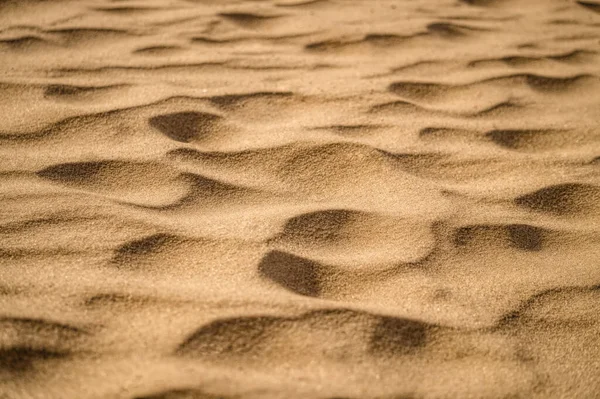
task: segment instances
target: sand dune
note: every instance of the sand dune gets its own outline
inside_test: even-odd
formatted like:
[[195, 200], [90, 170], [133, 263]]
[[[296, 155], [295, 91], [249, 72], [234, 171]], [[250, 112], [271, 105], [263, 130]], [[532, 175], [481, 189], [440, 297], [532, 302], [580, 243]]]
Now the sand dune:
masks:
[[235, 399], [597, 398], [600, 391], [600, 59], [600, 2], [589, 0], [404, 0], [0, 0], [0, 398]]

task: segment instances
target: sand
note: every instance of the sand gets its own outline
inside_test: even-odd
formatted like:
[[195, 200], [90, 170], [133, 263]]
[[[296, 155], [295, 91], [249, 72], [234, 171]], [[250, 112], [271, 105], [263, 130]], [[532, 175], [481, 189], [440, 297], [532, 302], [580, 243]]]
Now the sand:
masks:
[[600, 2], [593, 0], [0, 0], [0, 398], [155, 399], [243, 399], [599, 398], [600, 385]]

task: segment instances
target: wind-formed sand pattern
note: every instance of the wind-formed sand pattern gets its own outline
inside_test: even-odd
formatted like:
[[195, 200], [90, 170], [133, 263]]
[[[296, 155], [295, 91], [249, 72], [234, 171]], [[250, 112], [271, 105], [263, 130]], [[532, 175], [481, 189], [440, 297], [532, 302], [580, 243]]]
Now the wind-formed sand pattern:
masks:
[[600, 393], [600, 1], [563, 0], [0, 0], [0, 399], [262, 399], [597, 398]]

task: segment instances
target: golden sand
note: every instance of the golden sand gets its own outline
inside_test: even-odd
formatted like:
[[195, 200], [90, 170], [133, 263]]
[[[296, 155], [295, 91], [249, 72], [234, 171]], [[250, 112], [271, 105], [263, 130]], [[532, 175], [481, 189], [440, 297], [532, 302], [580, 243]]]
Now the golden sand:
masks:
[[541, 0], [0, 0], [0, 399], [247, 399], [598, 398], [600, 394], [600, 9], [599, 1]]

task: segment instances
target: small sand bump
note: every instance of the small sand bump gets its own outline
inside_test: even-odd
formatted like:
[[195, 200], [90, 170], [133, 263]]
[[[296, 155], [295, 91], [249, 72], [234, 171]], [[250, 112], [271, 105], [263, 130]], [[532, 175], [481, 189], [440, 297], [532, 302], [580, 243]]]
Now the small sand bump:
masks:
[[139, 48], [132, 52], [134, 53], [132, 54], [151, 55], [155, 56], [168, 55], [179, 51], [183, 48], [176, 46], [156, 45], [158, 46], [151, 46]]
[[162, 8], [142, 7], [107, 7], [105, 8], [97, 8], [94, 10], [101, 12], [109, 13], [114, 14], [134, 14], [146, 12], [151, 11], [158, 11]]
[[513, 150], [519, 150], [540, 151], [546, 149], [559, 148], [563, 147], [569, 143], [569, 136], [573, 136], [568, 131], [554, 130], [496, 130], [485, 133], [495, 144]]
[[500, 3], [504, 0], [460, 0], [461, 2], [469, 5], [483, 7], [488, 6], [495, 5], [498, 3]]
[[44, 94], [46, 97], [65, 98], [65, 97], [72, 98], [79, 98], [88, 96], [91, 94], [96, 94], [100, 92], [106, 91], [110, 91], [112, 89], [116, 89], [123, 86], [108, 86], [92, 87], [61, 85], [50, 85], [46, 87]]
[[35, 370], [37, 364], [53, 360], [69, 359], [69, 354], [66, 352], [57, 351], [48, 349], [36, 349], [25, 347], [12, 347], [14, 348], [0, 349], [0, 373], [7, 372], [14, 377], [16, 375], [22, 375]]
[[83, 183], [95, 179], [102, 172], [103, 168], [107, 168], [125, 165], [120, 163], [112, 161], [107, 162], [97, 162], [75, 163], [62, 164], [49, 167], [38, 172], [40, 177], [55, 181], [66, 183], [74, 183], [72, 184]]
[[140, 396], [136, 396], [132, 399], [236, 399], [240, 397], [236, 395], [232, 396], [219, 394], [211, 394], [199, 389], [172, 389], [174, 390], [164, 391], [147, 395]]
[[473, 32], [482, 31], [484, 30], [480, 28], [476, 28], [468, 26], [442, 22], [430, 23], [432, 24], [427, 25], [427, 30], [431, 33], [444, 38], [458, 38], [466, 36]]
[[57, 340], [64, 338], [74, 338], [86, 333], [85, 331], [78, 327], [46, 320], [42, 319], [26, 318], [2, 317], [0, 323], [7, 335], [2, 338], [15, 334], [20, 339], [25, 339], [29, 337], [51, 337]]
[[72, 350], [88, 335], [87, 331], [75, 326], [49, 321], [43, 319], [2, 317], [0, 321], [0, 329], [2, 333], [0, 337], [0, 373], [7, 372], [14, 378], [30, 372], [35, 372], [37, 366], [52, 360], [67, 360]]
[[115, 252], [114, 262], [120, 264], [126, 264], [133, 258], [137, 258], [147, 256], [160, 251], [165, 248], [169, 248], [181, 242], [180, 238], [176, 236], [165, 234], [157, 234], [147, 237], [127, 243], [118, 248]]
[[319, 296], [320, 292], [320, 285], [319, 266], [314, 262], [280, 251], [270, 251], [263, 259], [259, 265], [258, 270], [261, 275], [275, 282], [289, 290], [297, 294], [315, 297]]
[[280, 7], [307, 7], [318, 6], [326, 4], [330, 4], [330, 0], [300, 0], [302, 1], [292, 0], [294, 1], [289, 1], [277, 3], [276, 5]]
[[563, 216], [583, 214], [589, 214], [597, 210], [600, 199], [600, 187], [591, 184], [575, 183], [564, 183], [566, 184], [553, 185], [540, 189], [536, 191], [519, 197], [515, 199], [515, 203], [522, 207], [559, 216]]
[[105, 293], [103, 294], [97, 294], [87, 298], [84, 302], [84, 306], [92, 309], [110, 306], [111, 307], [122, 305], [139, 306], [150, 305], [155, 302], [152, 298], [130, 295], [119, 293]]
[[[405, 319], [386, 317], [345, 309], [325, 309], [314, 311], [295, 317], [260, 316], [240, 318], [219, 319], [202, 327], [185, 340], [176, 351], [177, 356], [186, 356], [219, 357], [223, 363], [233, 361], [241, 356], [250, 356], [265, 351], [272, 357], [274, 350], [289, 352], [301, 357], [311, 354], [337, 361], [344, 359], [355, 361], [367, 354], [379, 357], [404, 357], [416, 351], [422, 350], [435, 327], [419, 322]], [[295, 331], [312, 345], [300, 347], [291, 342], [285, 345], [285, 338]], [[339, 342], [328, 351], [320, 351], [324, 344]], [[355, 346], [339, 345], [353, 341], [362, 342]]]
[[192, 141], [199, 141], [218, 132], [223, 117], [214, 114], [198, 112], [183, 112], [179, 113], [167, 114], [153, 117], [148, 121], [150, 125], [172, 139], [179, 142], [188, 143]]
[[36, 36], [25, 36], [17, 38], [0, 40], [0, 47], [6, 47], [12, 50], [19, 50], [23, 51], [27, 50], [31, 50], [35, 48], [39, 48], [51, 45], [51, 42]]
[[570, 52], [562, 54], [550, 56], [547, 58], [561, 62], [572, 63], [584, 63], [590, 60], [593, 57], [597, 54], [593, 51], [589, 51], [576, 49]]
[[393, 93], [404, 97], [425, 100], [434, 97], [445, 92], [447, 88], [443, 85], [428, 83], [400, 82], [397, 82], [389, 85], [389, 90]]
[[220, 13], [219, 15], [224, 18], [231, 21], [240, 26], [246, 28], [258, 28], [262, 26], [269, 21], [280, 18], [282, 17], [278, 15], [263, 15], [251, 13], [237, 12], [228, 12], [226, 13]]
[[260, 102], [275, 104], [293, 96], [293, 92], [255, 92], [257, 93], [239, 94], [234, 94], [210, 97], [210, 101], [217, 106], [224, 109], [229, 110], [235, 109], [247, 105], [251, 106], [253, 103]]
[[[505, 315], [500, 319], [499, 326], [503, 328], [518, 328], [523, 325], [557, 324], [561, 328], [568, 328], [570, 323], [573, 327], [578, 322], [572, 319], [578, 316], [581, 317], [581, 324], [598, 324], [593, 315], [594, 310], [598, 307], [596, 303], [580, 303], [578, 307], [577, 300], [582, 297], [588, 297], [597, 298], [600, 294], [600, 285], [591, 286], [573, 287], [569, 286], [553, 288], [537, 293], [523, 301], [517, 309]], [[552, 312], [543, 312], [543, 308], [550, 309], [554, 308]]]
[[[345, 50], [352, 50], [356, 51], [361, 49], [378, 50], [384, 51], [408, 45], [410, 41], [427, 35], [428, 33], [418, 32], [412, 34], [402, 35], [387, 33], [369, 33], [358, 39], [343, 38], [337, 39], [331, 39], [309, 43], [305, 45], [304, 49], [313, 52], [342, 52]], [[435, 29], [427, 32], [431, 34], [437, 34]]]
[[594, 2], [581, 1], [577, 1], [576, 3], [594, 12], [599, 13], [600, 13], [600, 3]]
[[279, 330], [286, 327], [285, 319], [276, 317], [262, 316], [254, 317], [217, 320], [203, 327], [190, 336], [178, 348], [176, 354], [186, 356], [198, 354], [202, 356], [223, 356], [223, 360], [227, 360], [227, 357], [245, 354], [254, 351], [259, 350], [262, 343]]
[[535, 90], [549, 92], [560, 92], [568, 90], [578, 84], [583, 83], [584, 85], [597, 82], [597, 80], [587, 76], [579, 76], [564, 78], [557, 78], [534, 75], [526, 75], [526, 83]]
[[326, 41], [322, 41], [311, 43], [305, 45], [305, 49], [311, 51], [326, 51], [338, 48], [341, 48], [345, 46], [344, 42], [340, 41], [332, 40], [328, 40]]
[[454, 238], [454, 244], [459, 247], [471, 247], [475, 248], [490, 245], [499, 247], [506, 246], [513, 247], [520, 250], [527, 251], [539, 251], [543, 249], [545, 238], [549, 233], [544, 229], [534, 226], [522, 224], [514, 224], [510, 225], [481, 225], [467, 226], [457, 229]]
[[357, 135], [366, 134], [386, 128], [388, 126], [382, 125], [363, 125], [360, 124], [356, 125], [336, 125], [316, 127], [313, 129], [325, 130], [329, 130], [336, 134], [343, 135]]
[[375, 326], [374, 330], [371, 337], [370, 350], [377, 354], [392, 356], [408, 354], [421, 350], [425, 348], [430, 337], [429, 331], [435, 328], [420, 322], [389, 317], [383, 317]]
[[473, 116], [492, 117], [497, 117], [512, 113], [519, 110], [524, 106], [512, 100], [507, 101], [502, 101], [474, 113]]
[[275, 242], [286, 248], [301, 250], [312, 257], [328, 263], [336, 261], [345, 264], [358, 266], [367, 262], [380, 263], [389, 263], [414, 261], [425, 257], [429, 252], [433, 244], [429, 225], [420, 225], [417, 221], [399, 219], [388, 216], [350, 210], [341, 209], [320, 211], [300, 215], [287, 221], [280, 235], [275, 238]]
[[371, 107], [370, 111], [375, 113], [382, 112], [392, 112], [408, 114], [420, 113], [429, 114], [434, 114], [438, 111], [429, 110], [421, 106], [408, 101], [393, 101], [375, 105]]
[[159, 164], [111, 160], [106, 160], [102, 161], [65, 163], [51, 166], [37, 172], [38, 176], [51, 181], [68, 185], [84, 187], [98, 187], [103, 186], [107, 188], [120, 189], [133, 189], [132, 183], [143, 189], [144, 184], [143, 177], [146, 176], [159, 175], [165, 178], [172, 178], [176, 176], [176, 172], [163, 167]]

